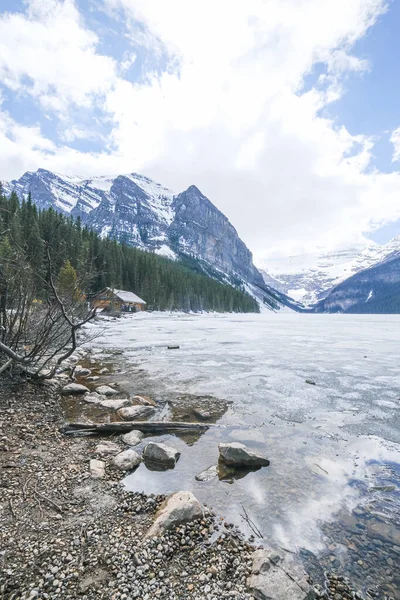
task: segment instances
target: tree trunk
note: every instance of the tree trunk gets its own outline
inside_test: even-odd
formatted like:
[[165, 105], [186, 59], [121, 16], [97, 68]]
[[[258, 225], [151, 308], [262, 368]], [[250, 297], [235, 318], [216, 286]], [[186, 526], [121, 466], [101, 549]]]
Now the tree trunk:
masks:
[[61, 428], [62, 432], [67, 435], [73, 435], [110, 434], [126, 433], [134, 430], [138, 430], [144, 433], [159, 433], [180, 430], [204, 431], [211, 427], [218, 427], [214, 424], [196, 423], [185, 422], [139, 421], [127, 421], [125, 422], [98, 423], [69, 423]]

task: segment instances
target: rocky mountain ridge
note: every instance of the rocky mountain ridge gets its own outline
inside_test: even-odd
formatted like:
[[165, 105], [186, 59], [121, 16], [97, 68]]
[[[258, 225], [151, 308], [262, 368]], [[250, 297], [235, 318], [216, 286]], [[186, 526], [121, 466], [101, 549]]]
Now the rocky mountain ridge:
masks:
[[314, 312], [334, 312], [378, 314], [395, 314], [400, 312], [400, 253], [396, 250], [384, 259], [370, 267], [356, 273], [333, 288], [324, 299], [319, 302], [314, 308]]
[[327, 297], [331, 290], [355, 274], [379, 264], [388, 259], [400, 255], [400, 236], [397, 236], [383, 246], [372, 242], [363, 247], [356, 247], [335, 252], [292, 256], [284, 260], [262, 261], [261, 270], [265, 283], [300, 302], [305, 306], [311, 307]]
[[183, 256], [194, 258], [207, 270], [225, 280], [238, 284], [243, 283], [261, 289], [259, 296], [269, 291], [260, 273], [253, 263], [252, 254], [237, 234], [236, 230], [225, 215], [220, 211], [193, 185], [183, 192], [177, 194], [146, 177], [135, 173], [123, 175], [88, 178], [64, 175], [39, 168], [36, 172], [27, 172], [20, 179], [2, 183], [5, 193], [15, 191], [19, 197], [27, 198], [30, 192], [33, 203], [42, 209], [51, 207], [63, 213], [82, 218], [82, 222], [97, 232], [103, 237], [108, 236], [119, 241], [172, 258]]

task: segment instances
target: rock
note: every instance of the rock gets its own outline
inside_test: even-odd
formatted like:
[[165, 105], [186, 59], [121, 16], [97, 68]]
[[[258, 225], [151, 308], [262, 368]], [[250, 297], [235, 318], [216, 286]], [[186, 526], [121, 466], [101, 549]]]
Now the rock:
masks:
[[315, 381], [314, 383], [314, 381], [310, 379], [306, 379], [305, 382], [306, 383], [310, 385], [314, 385], [315, 387], [316, 383]]
[[98, 371], [99, 375], [103, 375], [108, 373], [109, 371], [109, 369], [105, 367], [103, 368]]
[[166, 531], [189, 522], [203, 518], [203, 507], [191, 492], [181, 491], [171, 495], [161, 507], [153, 524], [146, 535], [146, 537], [162, 536]]
[[174, 448], [162, 443], [154, 442], [149, 442], [144, 449], [143, 454], [143, 458], [146, 464], [148, 463], [159, 464], [166, 467], [174, 467], [180, 455], [180, 452]]
[[181, 347], [178, 345], [168, 345], [168, 349], [172, 350], [174, 349], [178, 349]]
[[76, 365], [74, 373], [76, 376], [81, 377], [91, 375], [91, 370], [87, 368], [85, 368], [80, 365]]
[[109, 408], [113, 409], [118, 410], [131, 404], [131, 402], [129, 399], [125, 398], [126, 399], [110, 399], [102, 400], [100, 403], [101, 406], [105, 408]]
[[154, 413], [154, 408], [152, 407], [143, 406], [139, 405], [140, 406], [135, 406], [131, 407], [123, 408], [118, 411], [118, 416], [125, 420], [134, 420], [138, 418], [146, 418], [150, 416]]
[[93, 478], [103, 478], [105, 475], [105, 462], [100, 460], [92, 459], [91, 458], [89, 467], [90, 469], [90, 473]]
[[100, 377], [95, 375], [94, 376], [90, 376], [85, 379], [89, 382], [94, 382], [100, 379]]
[[220, 443], [219, 446], [220, 459], [228, 465], [241, 466], [269, 466], [270, 461], [257, 452], [250, 450], [243, 444], [236, 442], [230, 443]]
[[194, 413], [198, 418], [206, 420], [211, 418], [211, 413], [208, 411], [206, 411], [198, 409], [194, 409], [193, 411]]
[[116, 455], [113, 460], [113, 464], [118, 468], [122, 470], [129, 470], [133, 469], [139, 465], [142, 460], [141, 456], [136, 452], [132, 448], [127, 450], [123, 451]]
[[96, 446], [95, 451], [96, 454], [104, 455], [109, 454], [114, 454], [119, 453], [121, 449], [119, 445], [113, 442], [109, 441], [104, 441]]
[[98, 393], [106, 396], [110, 396], [118, 393], [118, 391], [109, 386], [105, 385], [104, 385], [96, 387], [96, 392]]
[[152, 399], [150, 397], [146, 396], [135, 395], [132, 399], [132, 401], [141, 405], [148, 406], [156, 406], [156, 402]]
[[137, 430], [133, 430], [128, 433], [124, 434], [122, 437], [123, 442], [130, 446], [134, 446], [140, 443], [144, 436], [143, 433]]
[[105, 400], [105, 396], [103, 396], [95, 392], [91, 392], [93, 393], [88, 393], [84, 395], [83, 400], [88, 403], [96, 404], [100, 404], [101, 402]]
[[61, 394], [66, 395], [75, 395], [84, 394], [90, 391], [86, 386], [80, 384], [74, 383], [70, 383], [63, 387], [61, 391]]
[[252, 558], [253, 562], [251, 575], [247, 578], [247, 585], [255, 600], [313, 600], [315, 597], [315, 591], [308, 582], [305, 574], [300, 563], [294, 557], [286, 557], [284, 561], [275, 552], [265, 549], [254, 551]]
[[218, 476], [218, 467], [217, 465], [213, 465], [196, 476], [195, 479], [198, 481], [205, 482], [210, 480]]

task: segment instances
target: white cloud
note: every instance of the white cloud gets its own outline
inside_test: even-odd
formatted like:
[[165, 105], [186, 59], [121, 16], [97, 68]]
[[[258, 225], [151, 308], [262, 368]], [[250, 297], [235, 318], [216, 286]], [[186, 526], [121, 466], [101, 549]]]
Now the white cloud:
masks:
[[395, 162], [400, 160], [400, 127], [399, 127], [393, 131], [391, 135], [390, 140], [393, 145], [393, 153], [392, 162]]
[[98, 39], [96, 35], [83, 26], [82, 19], [73, 0], [29, 0], [27, 14], [5, 13], [0, 19], [0, 82], [15, 92], [31, 94], [40, 101], [45, 110], [65, 111], [70, 103], [81, 106], [92, 106], [95, 98], [105, 94], [111, 87], [115, 79], [115, 63], [112, 58], [98, 54], [96, 50]]
[[134, 53], [130, 53], [125, 60], [122, 61], [119, 66], [121, 74], [122, 73], [123, 74], [131, 68], [131, 67], [135, 62], [138, 56]]
[[[61, 171], [87, 173], [142, 171], [178, 191], [194, 183], [229, 217], [249, 246], [259, 255], [286, 254], [322, 246], [337, 246], [361, 241], [363, 232], [398, 217], [399, 175], [368, 170], [375, 140], [362, 135], [352, 136], [341, 124], [322, 117], [320, 111], [344, 93], [346, 77], [358, 76], [369, 68], [368, 63], [352, 54], [354, 42], [363, 37], [385, 9], [385, 0], [254, 0], [250, 3], [239, 0], [151, 0], [104, 0], [104, 4], [127, 35], [126, 61], [119, 64], [119, 77], [115, 61], [97, 52], [98, 37], [86, 28], [72, 1], [31, 0], [29, 16], [12, 15], [3, 20], [9, 26], [0, 31], [0, 61], [9, 86], [36, 94], [46, 109], [65, 110], [66, 102], [102, 108], [114, 125], [103, 154], [81, 154], [64, 146], [55, 153], [35, 154], [46, 167]], [[168, 54], [169, 62], [164, 72], [150, 71], [138, 84], [122, 78], [138, 48], [153, 49], [155, 64]], [[307, 92], [303, 90], [304, 78], [318, 61], [326, 64], [326, 78]], [[11, 49], [21, 26], [17, 59], [1, 52], [1, 43]], [[54, 54], [64, 67], [47, 69], [45, 54]], [[81, 128], [69, 125], [63, 140], [79, 135]], [[53, 43], [53, 29], [62, 38], [59, 50]], [[32, 83], [25, 83], [28, 72]], [[59, 23], [66, 23], [66, 32]]]

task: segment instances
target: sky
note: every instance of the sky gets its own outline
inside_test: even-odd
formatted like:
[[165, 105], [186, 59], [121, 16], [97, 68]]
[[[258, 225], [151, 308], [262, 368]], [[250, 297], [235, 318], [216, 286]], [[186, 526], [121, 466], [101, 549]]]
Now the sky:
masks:
[[131, 0], [0, 0], [0, 180], [10, 180], [38, 168], [85, 176], [140, 172], [179, 192], [194, 184], [229, 218], [260, 264], [271, 258], [360, 246], [371, 240], [381, 244], [400, 233], [400, 43], [400, 2], [385, 0]]

